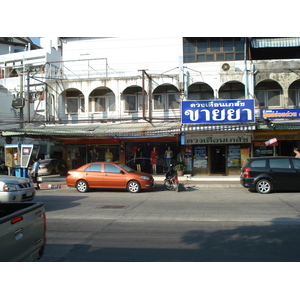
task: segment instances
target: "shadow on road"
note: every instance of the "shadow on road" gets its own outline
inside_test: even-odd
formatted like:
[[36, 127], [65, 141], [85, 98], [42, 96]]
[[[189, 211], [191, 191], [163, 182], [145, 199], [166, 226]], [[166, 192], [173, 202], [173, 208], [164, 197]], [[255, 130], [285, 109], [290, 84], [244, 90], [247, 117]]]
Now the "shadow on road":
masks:
[[47, 203], [43, 202], [43, 196], [36, 196], [35, 201], [36, 202], [42, 202], [45, 204], [44, 205], [46, 212], [54, 211], [59, 210], [67, 209], [79, 206], [82, 204], [78, 202], [76, 203], [72, 203], [75, 201], [79, 201], [87, 197], [85, 196], [80, 195], [76, 196], [64, 196], [64, 198], [63, 203], [60, 198], [61, 197], [53, 196], [47, 196]]
[[[133, 238], [128, 243], [129, 247], [124, 247], [124, 238], [119, 236], [120, 241], [115, 237], [113, 232], [111, 232], [110, 240], [106, 240], [108, 232], [98, 232], [93, 236], [97, 238], [97, 243], [91, 238], [89, 241], [92, 245], [78, 244], [47, 244], [45, 255], [40, 261], [91, 262], [296, 262], [300, 261], [300, 254], [299, 250], [300, 246], [300, 219], [281, 218], [272, 220], [272, 224], [259, 226], [250, 223], [243, 226], [237, 226], [232, 222], [227, 222], [223, 225], [224, 229], [214, 231], [210, 226], [208, 230], [205, 230], [205, 222], [199, 222], [199, 226], [204, 229], [187, 231], [183, 234], [177, 233], [170, 234], [162, 244], [157, 243], [157, 237], [160, 233], [153, 232], [153, 229], [146, 229]], [[167, 247], [169, 238], [171, 242], [178, 238], [180, 240], [176, 247], [171, 248]], [[148, 230], [152, 230], [147, 239], [147, 245], [154, 245], [150, 247], [143, 246], [144, 236], [149, 234]]]

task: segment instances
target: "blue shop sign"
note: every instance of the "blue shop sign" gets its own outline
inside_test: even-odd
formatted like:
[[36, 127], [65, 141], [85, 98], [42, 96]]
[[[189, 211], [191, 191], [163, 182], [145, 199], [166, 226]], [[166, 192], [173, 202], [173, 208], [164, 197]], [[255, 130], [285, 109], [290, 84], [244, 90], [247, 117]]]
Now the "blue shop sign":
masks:
[[183, 124], [210, 124], [233, 123], [251, 123], [255, 122], [255, 103], [253, 99], [242, 99], [240, 100], [206, 100], [202, 101], [198, 100], [194, 101], [189, 100], [181, 102], [181, 118]]
[[300, 118], [300, 109], [278, 109], [276, 110], [269, 109], [265, 110], [261, 110], [261, 118], [264, 119], [273, 119], [290, 118]]

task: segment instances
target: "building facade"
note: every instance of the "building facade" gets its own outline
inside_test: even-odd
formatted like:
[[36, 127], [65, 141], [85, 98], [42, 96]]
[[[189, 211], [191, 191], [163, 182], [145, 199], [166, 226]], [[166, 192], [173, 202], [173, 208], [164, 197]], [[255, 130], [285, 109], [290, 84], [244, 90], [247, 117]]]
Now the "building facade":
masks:
[[[62, 145], [63, 157], [68, 163], [69, 168], [75, 168], [94, 159], [105, 160], [106, 152], [113, 153], [113, 161], [119, 161], [135, 167], [135, 161], [137, 153], [143, 157], [142, 171], [151, 172], [150, 154], [154, 147], [158, 157], [158, 172], [164, 172], [166, 165], [166, 157], [171, 151], [173, 160], [182, 161], [186, 163], [188, 173], [200, 175], [205, 174], [223, 175], [238, 174], [242, 163], [248, 156], [267, 155], [291, 155], [293, 146], [298, 146], [300, 129], [297, 112], [299, 105], [299, 55], [300, 43], [298, 38], [193, 38], [74, 38], [41, 39], [41, 45], [47, 53], [59, 53], [59, 59], [46, 59], [42, 74], [29, 73], [31, 80], [40, 81], [43, 87], [43, 97], [29, 105], [34, 106], [34, 117], [21, 128], [11, 126], [9, 130], [3, 130], [2, 136], [29, 136], [33, 138], [58, 141]], [[182, 123], [182, 106], [185, 101], [196, 101], [199, 106], [209, 101], [215, 105], [218, 101], [227, 105], [231, 101], [242, 101], [253, 98], [253, 120], [243, 120], [230, 121], [221, 115], [204, 122]], [[267, 146], [265, 142], [276, 137], [277, 143]], [[296, 116], [288, 116], [289, 112], [295, 112]], [[289, 117], [275, 118], [276, 114]]]

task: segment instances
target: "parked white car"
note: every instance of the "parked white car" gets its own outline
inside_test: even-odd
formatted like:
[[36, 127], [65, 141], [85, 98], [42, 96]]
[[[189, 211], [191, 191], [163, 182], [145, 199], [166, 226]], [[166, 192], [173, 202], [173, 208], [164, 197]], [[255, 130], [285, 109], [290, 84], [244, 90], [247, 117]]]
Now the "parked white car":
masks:
[[30, 201], [34, 199], [36, 192], [35, 188], [33, 187], [32, 183], [29, 178], [17, 177], [16, 176], [0, 175], [0, 202], [15, 202]]
[[[39, 160], [39, 167], [38, 176], [50, 175], [57, 174], [57, 168], [58, 160], [56, 159], [45, 159], [43, 160]], [[29, 172], [32, 170], [32, 166], [31, 166], [28, 168]]]

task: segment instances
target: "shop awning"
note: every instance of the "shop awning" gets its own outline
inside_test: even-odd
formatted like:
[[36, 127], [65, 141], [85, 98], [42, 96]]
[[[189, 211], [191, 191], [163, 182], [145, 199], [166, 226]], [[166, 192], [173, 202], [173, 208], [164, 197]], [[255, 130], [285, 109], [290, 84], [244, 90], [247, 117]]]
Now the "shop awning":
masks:
[[108, 138], [119, 137], [117, 138], [144, 137], [173, 136], [180, 133], [181, 123], [179, 122], [159, 122], [155, 123], [143, 122], [134, 122], [130, 123], [111, 123], [89, 124], [82, 125], [76, 124], [66, 124], [44, 125], [35, 127], [31, 126], [24, 128], [16, 129], [2, 132], [2, 136], [23, 136], [38, 137], [40, 136], [58, 138], [86, 137], [95, 138]]
[[190, 132], [188, 133], [199, 131], [240, 131], [255, 130], [256, 128], [255, 124], [251, 125], [247, 124], [243, 125], [237, 124], [231, 125], [233, 124], [227, 125], [202, 125], [198, 124], [200, 125], [183, 125], [182, 127], [182, 131], [185, 132]]
[[257, 129], [260, 130], [272, 130], [276, 129], [281, 130], [300, 130], [300, 124], [299, 120], [290, 120], [285, 122], [278, 120], [273, 120], [269, 123], [271, 124], [257, 124]]
[[287, 37], [283, 38], [251, 38], [251, 46], [254, 48], [272, 48], [277, 47], [275, 48], [288, 47], [299, 47], [300, 45], [300, 38], [296, 37]]

